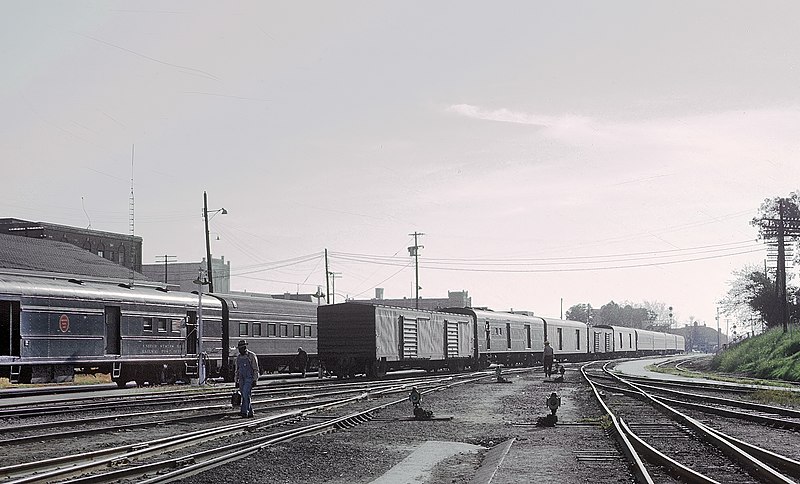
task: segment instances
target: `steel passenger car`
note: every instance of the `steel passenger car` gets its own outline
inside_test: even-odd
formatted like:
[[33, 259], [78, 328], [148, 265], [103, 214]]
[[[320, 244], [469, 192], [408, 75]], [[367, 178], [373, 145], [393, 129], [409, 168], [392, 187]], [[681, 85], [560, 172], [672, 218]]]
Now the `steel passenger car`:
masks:
[[[166, 290], [153, 283], [137, 282], [133, 285], [110, 281], [84, 280], [11, 273], [0, 275], [0, 375], [16, 382], [72, 381], [75, 369], [111, 374], [112, 380], [123, 386], [128, 381], [159, 383], [183, 380], [196, 376], [200, 356], [205, 360], [208, 376], [232, 377], [236, 343], [240, 339], [247, 339], [265, 371], [289, 367], [298, 348], [302, 345], [312, 359], [316, 357], [316, 304], [247, 296], [207, 294], [202, 296], [202, 313], [198, 294]], [[202, 325], [202, 347], [198, 348], [198, 329]]]
[[[392, 369], [413, 368], [432, 370], [447, 368], [484, 368], [492, 363], [511, 365], [529, 365], [541, 361], [545, 341], [550, 341], [556, 360], [573, 361], [622, 356], [639, 356], [675, 353], [684, 351], [684, 340], [682, 336], [615, 326], [588, 326], [582, 322], [539, 317], [528, 313], [511, 313], [472, 308], [451, 308], [435, 311], [391, 307], [365, 302], [346, 302], [319, 308], [317, 317], [319, 329], [319, 354], [321, 362], [330, 371], [342, 377], [364, 372], [373, 377]], [[470, 348], [451, 354], [445, 330], [448, 324], [458, 325], [458, 335], [469, 334]], [[425, 355], [410, 352], [409, 345], [411, 339], [415, 348], [427, 345]], [[459, 345], [467, 344], [467, 338], [460, 335]], [[436, 321], [446, 321], [444, 326]]]

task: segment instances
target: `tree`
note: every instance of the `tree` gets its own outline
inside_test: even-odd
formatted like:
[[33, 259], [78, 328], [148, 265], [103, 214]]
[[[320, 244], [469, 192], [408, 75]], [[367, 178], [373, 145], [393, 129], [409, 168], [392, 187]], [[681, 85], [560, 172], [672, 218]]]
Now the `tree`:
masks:
[[565, 316], [566, 320], [580, 321], [586, 323], [587, 321], [587, 311], [590, 306], [587, 304], [577, 304], [572, 306], [566, 311]]
[[[734, 272], [736, 278], [730, 282], [730, 290], [720, 302], [724, 314], [733, 315], [739, 321], [746, 321], [761, 320], [769, 328], [782, 326], [780, 300], [775, 286], [776, 282], [770, 278], [768, 274], [754, 266], [749, 266]], [[800, 314], [800, 306], [798, 302], [800, 291], [797, 287], [790, 285], [787, 289], [787, 294], [792, 295], [789, 299], [789, 310], [790, 318], [795, 322]]]
[[622, 326], [637, 328], [647, 328], [652, 326], [656, 319], [657, 315], [654, 311], [629, 302], [625, 302], [623, 307], [612, 300], [598, 309], [591, 308], [588, 304], [579, 304], [571, 306], [565, 314], [566, 319], [587, 322], [587, 309], [591, 309], [590, 316], [590, 322], [595, 325], [600, 324]]
[[[763, 239], [770, 238], [773, 232], [770, 225], [767, 221], [781, 218], [781, 205], [783, 208], [782, 218], [787, 219], [800, 219], [800, 191], [790, 192], [789, 197], [776, 197], [769, 199], [765, 199], [759, 208], [758, 215], [751, 220], [751, 224], [759, 229], [759, 239]], [[794, 240], [797, 240], [797, 235], [789, 237]]]

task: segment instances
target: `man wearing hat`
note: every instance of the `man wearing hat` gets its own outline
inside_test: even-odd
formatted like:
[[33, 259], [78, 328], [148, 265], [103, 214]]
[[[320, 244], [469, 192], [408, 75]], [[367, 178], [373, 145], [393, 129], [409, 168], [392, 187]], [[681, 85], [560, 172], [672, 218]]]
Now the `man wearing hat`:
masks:
[[236, 386], [239, 388], [242, 396], [241, 409], [241, 413], [242, 417], [253, 417], [254, 415], [251, 403], [251, 392], [258, 379], [259, 373], [259, 368], [257, 358], [255, 354], [247, 349], [247, 340], [240, 340], [237, 346], [239, 353], [236, 360], [235, 379]]
[[554, 358], [554, 350], [550, 345], [549, 341], [545, 341], [544, 344], [543, 357], [543, 361], [545, 376], [547, 378], [551, 377]]

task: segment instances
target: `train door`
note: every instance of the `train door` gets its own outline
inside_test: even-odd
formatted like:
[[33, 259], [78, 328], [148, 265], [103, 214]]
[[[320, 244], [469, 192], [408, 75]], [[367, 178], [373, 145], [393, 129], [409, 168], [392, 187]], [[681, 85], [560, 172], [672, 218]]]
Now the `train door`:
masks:
[[511, 349], [512, 347], [511, 334], [511, 325], [510, 323], [506, 323], [506, 333], [507, 349]]
[[408, 358], [414, 358], [418, 356], [418, 332], [417, 319], [408, 318], [401, 316], [400, 321], [401, 348], [400, 357], [401, 359]]
[[445, 320], [445, 358], [455, 358], [459, 356], [459, 332], [458, 321], [453, 321]]
[[106, 307], [105, 308], [105, 355], [121, 355], [121, 314], [120, 307]]
[[20, 356], [20, 304], [15, 301], [0, 301], [0, 335], [3, 341], [0, 347], [0, 355], [5, 356]]
[[197, 355], [197, 313], [194, 311], [187, 311], [186, 334], [186, 355]]

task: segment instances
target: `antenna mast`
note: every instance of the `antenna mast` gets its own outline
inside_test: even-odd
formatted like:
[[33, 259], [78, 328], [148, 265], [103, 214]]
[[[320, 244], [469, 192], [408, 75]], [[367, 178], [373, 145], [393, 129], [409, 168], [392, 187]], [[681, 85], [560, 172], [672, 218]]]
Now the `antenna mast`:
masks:
[[[131, 180], [130, 185], [131, 187], [129, 203], [129, 230], [131, 237], [135, 236], [135, 209], [134, 186], [134, 167], [135, 145], [132, 144], [131, 155]], [[131, 260], [132, 262], [130, 272], [130, 284], [133, 285], [135, 277], [135, 272], [134, 268], [136, 265], [135, 261], [136, 253], [135, 247], [132, 246], [132, 255]]]

